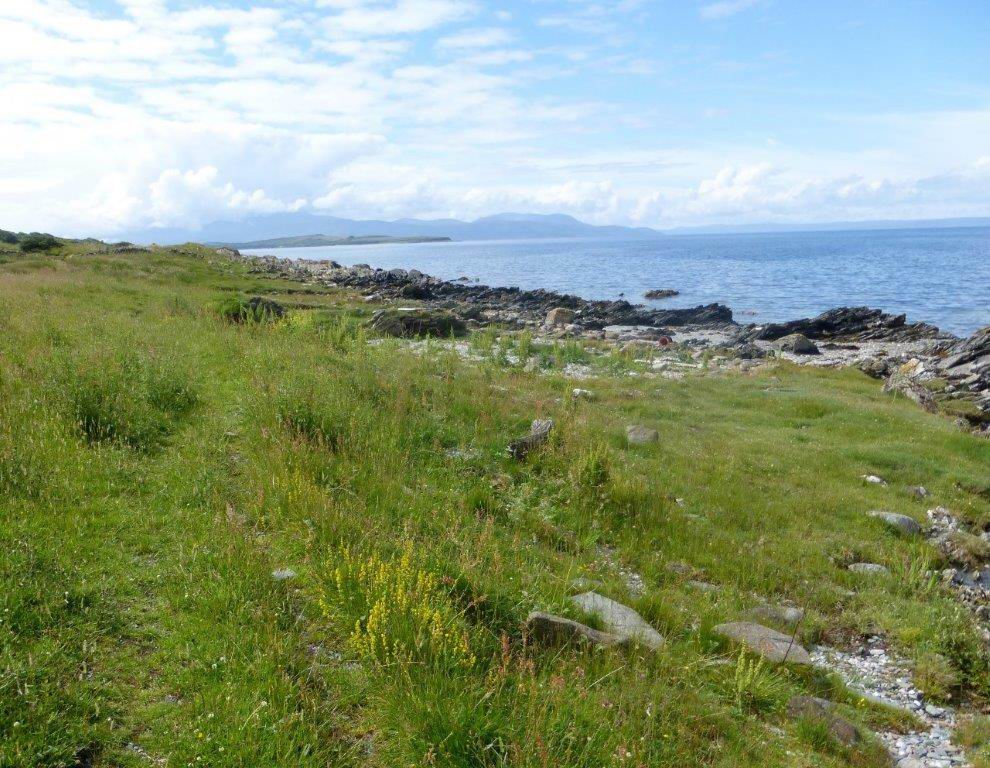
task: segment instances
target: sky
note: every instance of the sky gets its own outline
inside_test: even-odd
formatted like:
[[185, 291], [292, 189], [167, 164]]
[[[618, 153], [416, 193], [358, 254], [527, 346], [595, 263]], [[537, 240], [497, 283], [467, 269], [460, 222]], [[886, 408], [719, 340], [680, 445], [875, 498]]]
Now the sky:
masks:
[[727, 224], [990, 216], [990, 3], [985, 0], [599, 0], [488, 1], [476, 0], [0, 0], [0, 228], [101, 236], [139, 227], [187, 227], [271, 212], [304, 211], [356, 218], [473, 218], [500, 212], [566, 213], [593, 223], [668, 227]]

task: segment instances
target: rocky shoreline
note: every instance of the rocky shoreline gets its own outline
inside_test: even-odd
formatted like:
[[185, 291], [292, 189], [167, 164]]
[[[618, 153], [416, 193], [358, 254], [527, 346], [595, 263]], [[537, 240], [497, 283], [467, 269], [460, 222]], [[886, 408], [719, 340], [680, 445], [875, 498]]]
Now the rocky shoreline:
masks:
[[345, 267], [333, 261], [294, 260], [267, 256], [244, 256], [230, 249], [221, 249], [221, 255], [248, 261], [251, 271], [288, 280], [356, 290], [370, 302], [401, 305], [397, 310], [422, 313], [414, 326], [417, 333], [430, 328], [423, 313], [444, 313], [444, 331], [499, 325], [509, 330], [528, 330], [550, 338], [578, 338], [711, 349], [726, 357], [757, 362], [770, 356], [825, 367], [856, 366], [869, 375], [885, 381], [885, 389], [902, 393], [929, 411], [942, 410], [956, 417], [962, 425], [990, 437], [990, 325], [963, 340], [927, 323], [908, 323], [904, 317], [865, 307], [841, 307], [817, 316], [784, 323], [739, 324], [729, 307], [720, 304], [674, 309], [655, 309], [621, 300], [595, 301], [552, 291], [478, 285], [466, 277], [450, 282], [414, 270], [370, 268], [367, 264]]

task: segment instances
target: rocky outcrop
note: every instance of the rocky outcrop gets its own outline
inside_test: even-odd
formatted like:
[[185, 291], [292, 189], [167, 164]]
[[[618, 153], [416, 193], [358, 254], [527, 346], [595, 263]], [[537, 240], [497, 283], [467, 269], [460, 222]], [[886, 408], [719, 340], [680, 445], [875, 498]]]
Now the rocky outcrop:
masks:
[[644, 295], [644, 298], [651, 300], [655, 300], [673, 297], [679, 295], [679, 291], [672, 289], [656, 289], [647, 291]]
[[558, 308], [573, 311], [573, 323], [587, 330], [599, 330], [609, 325], [636, 325], [658, 327], [699, 325], [734, 326], [731, 309], [719, 303], [680, 309], [657, 310], [623, 301], [594, 301], [542, 289], [528, 291], [513, 287], [496, 287], [441, 280], [414, 270], [393, 269], [389, 270], [373, 269], [366, 265], [344, 267], [335, 262], [281, 259], [270, 256], [241, 257], [250, 262], [252, 271], [298, 281], [311, 281], [358, 290], [368, 294], [374, 294], [381, 300], [411, 298], [402, 291], [427, 297], [442, 308], [462, 314], [465, 307], [470, 307], [476, 315], [488, 322], [503, 324], [510, 327], [540, 326], [551, 311]]
[[781, 323], [755, 326], [744, 335], [749, 340], [773, 341], [797, 333], [815, 340], [859, 342], [881, 339], [888, 341], [912, 341], [922, 339], [945, 338], [937, 327], [924, 323], [907, 323], [905, 315], [890, 315], [879, 310], [866, 307], [843, 307], [824, 312], [816, 317]]

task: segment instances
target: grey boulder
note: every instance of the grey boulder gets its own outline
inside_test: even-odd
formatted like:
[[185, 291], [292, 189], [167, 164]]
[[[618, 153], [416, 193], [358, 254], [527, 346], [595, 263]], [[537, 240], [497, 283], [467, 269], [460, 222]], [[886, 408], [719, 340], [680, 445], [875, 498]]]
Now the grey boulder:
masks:
[[820, 354], [820, 350], [815, 343], [802, 334], [798, 333], [794, 333], [783, 337], [773, 344], [780, 351], [800, 355], [816, 355]]
[[890, 573], [888, 568], [880, 564], [863, 562], [857, 562], [849, 565], [848, 570], [854, 573], [862, 574], [881, 575], [886, 575]]
[[659, 438], [659, 434], [657, 430], [640, 425], [628, 425], [626, 429], [627, 442], [631, 445], [643, 445], [658, 442]]
[[621, 645], [624, 641], [617, 636], [597, 630], [573, 620], [547, 613], [534, 611], [527, 617], [526, 628], [529, 636], [538, 642], [546, 644], [562, 644], [578, 642], [585, 642], [593, 646], [606, 647]]
[[639, 644], [655, 650], [661, 648], [666, 643], [665, 638], [644, 620], [640, 614], [631, 608], [595, 592], [591, 591], [570, 597], [572, 603], [583, 611], [596, 617], [609, 633], [618, 637], [625, 641]]
[[742, 645], [773, 663], [788, 663], [802, 665], [810, 665], [812, 661], [806, 649], [791, 636], [753, 622], [736, 621], [718, 625], [713, 628], [714, 633], [723, 638]]
[[891, 528], [905, 535], [916, 535], [920, 533], [922, 529], [919, 523], [909, 516], [893, 512], [878, 510], [868, 511], [868, 516], [879, 519]]

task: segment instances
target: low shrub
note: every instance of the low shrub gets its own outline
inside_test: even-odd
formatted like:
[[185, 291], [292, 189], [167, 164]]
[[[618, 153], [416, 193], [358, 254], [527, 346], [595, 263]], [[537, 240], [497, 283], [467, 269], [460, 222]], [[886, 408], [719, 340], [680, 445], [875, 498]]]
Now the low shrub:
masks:
[[0, 243], [9, 244], [17, 244], [18, 240], [16, 233], [9, 231], [0, 229]]
[[282, 319], [286, 314], [285, 308], [277, 302], [260, 297], [227, 296], [217, 303], [216, 310], [219, 316], [226, 321], [237, 324], [250, 323], [269, 323]]

